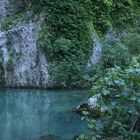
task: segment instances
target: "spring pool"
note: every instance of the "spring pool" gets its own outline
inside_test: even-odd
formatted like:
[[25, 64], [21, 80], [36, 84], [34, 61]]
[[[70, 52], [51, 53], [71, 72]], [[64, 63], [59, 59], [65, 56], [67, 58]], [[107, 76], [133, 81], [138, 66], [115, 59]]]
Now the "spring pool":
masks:
[[70, 140], [76, 135], [84, 134], [88, 132], [88, 130], [85, 122], [80, 120], [80, 116], [73, 112], [72, 110], [80, 104], [86, 100], [86, 90], [52, 90], [30, 89], [0, 89], [0, 140], [56, 140]]

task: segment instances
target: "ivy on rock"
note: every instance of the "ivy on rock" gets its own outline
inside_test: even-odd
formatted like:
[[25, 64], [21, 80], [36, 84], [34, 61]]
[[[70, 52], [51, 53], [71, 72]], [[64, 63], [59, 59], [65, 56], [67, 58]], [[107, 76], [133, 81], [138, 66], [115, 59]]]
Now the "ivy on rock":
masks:
[[[43, 14], [43, 18], [42, 27], [39, 36], [39, 40], [43, 50], [48, 55], [46, 55], [49, 61], [56, 63], [56, 65], [61, 63], [61, 67], [57, 71], [56, 69], [57, 74], [55, 74], [59, 77], [59, 81], [66, 84], [66, 86], [71, 86], [68, 84], [72, 84], [72, 82], [76, 82], [79, 78], [78, 76], [80, 71], [76, 68], [82, 67], [86, 64], [92, 45], [93, 33], [92, 12], [91, 1], [89, 0], [66, 0], [62, 2], [61, 0], [46, 0], [48, 1], [44, 1]], [[67, 64], [67, 72], [69, 78], [64, 79], [59, 76], [60, 72], [60, 69], [64, 69]], [[60, 74], [65, 75], [66, 73], [62, 73], [66, 70], [62, 70]], [[73, 79], [73, 75], [75, 81], [69, 79]], [[56, 66], [53, 68], [55, 69], [58, 67]], [[81, 76], [82, 72], [80, 75]]]

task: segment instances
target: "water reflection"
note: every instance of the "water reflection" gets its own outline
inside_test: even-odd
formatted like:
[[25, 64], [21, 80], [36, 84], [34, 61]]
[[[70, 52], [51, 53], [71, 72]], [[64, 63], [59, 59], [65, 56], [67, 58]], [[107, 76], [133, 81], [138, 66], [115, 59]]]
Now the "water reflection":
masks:
[[80, 121], [79, 116], [71, 112], [72, 109], [85, 100], [85, 96], [84, 91], [58, 91], [36, 90], [30, 90], [9, 89], [5, 90], [0, 90], [0, 140], [30, 140], [37, 139], [42, 136], [49, 135], [61, 136], [63, 138], [67, 139], [71, 138], [75, 135], [88, 132], [86, 126], [84, 122]]

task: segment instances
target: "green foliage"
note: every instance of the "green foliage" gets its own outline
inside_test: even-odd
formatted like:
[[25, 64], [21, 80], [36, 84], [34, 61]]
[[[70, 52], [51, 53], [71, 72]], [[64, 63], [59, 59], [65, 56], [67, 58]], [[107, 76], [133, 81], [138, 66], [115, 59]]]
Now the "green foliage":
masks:
[[126, 45], [124, 46], [127, 46], [128, 49], [130, 53], [130, 54], [135, 55], [139, 55], [140, 53], [140, 18], [139, 20], [140, 17], [139, 15], [139, 18], [138, 17], [135, 21], [135, 24], [133, 26], [129, 27], [128, 28], [126, 31], [128, 33], [121, 38], [122, 42]]
[[60, 1], [56, 0], [50, 1], [48, 0], [47, 3], [48, 3], [45, 8], [44, 13], [44, 21], [42, 24], [42, 30], [40, 31], [40, 35], [39, 37], [41, 45], [46, 49], [49, 49], [50, 53], [54, 53], [53, 50], [53, 48], [51, 51], [50, 49], [54, 47], [53, 46], [54, 42], [60, 38], [67, 39], [70, 41], [71, 41], [72, 45], [70, 46], [68, 46], [71, 52], [76, 51], [74, 50], [82, 49], [82, 51], [86, 53], [88, 52], [90, 47], [91, 47], [92, 37], [92, 32], [89, 27], [90, 26], [93, 24], [89, 25], [90, 19], [91, 18], [87, 12], [86, 8], [85, 8], [84, 4], [86, 5], [88, 5], [82, 2], [79, 2], [71, 0], [69, 1], [65, 0], [65, 2]]
[[[68, 78], [77, 76], [76, 80], [80, 78], [78, 76], [84, 77], [81, 75], [84, 74], [83, 66], [80, 64], [85, 64], [89, 54], [91, 48], [93, 27], [94, 26], [100, 31], [104, 32], [113, 25], [114, 26], [122, 25], [132, 19], [133, 15], [134, 6], [132, 1], [128, 0], [122, 1], [123, 0], [116, 1], [110, 0], [96, 1], [98, 0], [90, 1], [79, 1], [69, 0], [71, 1], [66, 0], [63, 2], [59, 0], [47, 1], [40, 1], [40, 6], [44, 14], [42, 25], [42, 28], [40, 32], [39, 39], [44, 52], [46, 52], [48, 60], [53, 61], [58, 66], [52, 67], [51, 74], [56, 76], [55, 79], [61, 83], [65, 83], [64, 85], [71, 86], [70, 82], [75, 82], [69, 79], [74, 79], [77, 84], [75, 78]], [[114, 39], [113, 40], [105, 40], [104, 42], [102, 62], [105, 67], [112, 67], [117, 64], [118, 65], [127, 65], [128, 59], [129, 61], [129, 56], [127, 48], [123, 45], [119, 41]], [[68, 68], [65, 70], [63, 69]]]
[[51, 57], [58, 59], [56, 60], [61, 59], [67, 56], [68, 54], [69, 56], [69, 51], [71, 50], [69, 50], [72, 45], [73, 45], [69, 39], [62, 38], [58, 38], [57, 41], [56, 39], [52, 45], [52, 48], [51, 47], [50, 50], [52, 49], [52, 52], [53, 52]]
[[6, 30], [7, 30], [13, 27], [13, 25], [16, 25], [20, 20], [21, 22], [22, 16], [23, 18], [23, 13], [22, 12], [18, 12], [13, 15], [11, 15], [5, 18], [4, 21], [0, 22], [0, 28]]
[[128, 35], [125, 39], [125, 43], [129, 50], [132, 55], [139, 55], [140, 53], [140, 34], [136, 33], [132, 33]]
[[[108, 140], [119, 139], [132, 140], [136, 140], [140, 139], [140, 56], [136, 58], [133, 58], [132, 62], [127, 66], [122, 67], [116, 66], [113, 68], [108, 68], [101, 71], [101, 75], [96, 79], [93, 79], [94, 83], [92, 89], [91, 88], [92, 95], [95, 95], [100, 94], [103, 103], [101, 104], [97, 103], [96, 107], [91, 108], [88, 113], [82, 115], [84, 116], [84, 117], [87, 121], [89, 127], [92, 131], [90, 135], [88, 136], [83, 136], [83, 138], [78, 138], [78, 140], [93, 140], [91, 139], [99, 140], [103, 140], [101, 139]], [[96, 116], [97, 112], [97, 111], [101, 114]]]
[[95, 28], [99, 31], [100, 31], [104, 32], [112, 26], [112, 23], [111, 23], [109, 14], [111, 10], [112, 2], [113, 1], [108, 1], [104, 0], [100, 1], [96, 0], [92, 0], [93, 9], [94, 17], [94, 22]]
[[137, 17], [134, 21], [134, 24], [132, 26], [128, 26], [126, 30], [123, 31], [123, 35], [120, 36], [120, 39], [123, 44], [128, 48], [130, 54], [136, 56], [140, 54], [140, 10], [138, 10], [135, 15]]
[[132, 22], [132, 21], [134, 18], [134, 13], [135, 9], [134, 2], [133, 0], [114, 0], [113, 2], [112, 9], [110, 13], [110, 16], [112, 20], [114, 25], [118, 27], [126, 27], [127, 24]]
[[104, 68], [105, 67], [114, 67], [116, 65], [122, 66], [127, 65], [130, 59], [130, 56], [128, 50], [119, 40], [120, 39], [117, 39], [113, 37], [109, 38], [108, 38], [103, 41], [102, 53], [101, 62]]
[[81, 87], [82, 84], [84, 89], [84, 81], [83, 76], [85, 73], [84, 69], [84, 65], [80, 64], [80, 62], [76, 61], [75, 60], [76, 57], [74, 56], [71, 58], [64, 59], [58, 62], [55, 62], [54, 65], [52, 65], [50, 70], [49, 71], [51, 75], [52, 75], [54, 80], [56, 83], [56, 87], [73, 88], [75, 87], [76, 88]]
[[113, 27], [122, 28], [126, 27], [126, 25], [130, 24], [133, 20], [135, 16], [134, 13], [135, 13], [135, 9], [136, 5], [138, 7], [136, 2], [139, 0], [133, 0], [135, 1], [129, 0], [96, 0], [92, 0], [93, 6], [94, 20], [94, 24], [95, 26], [98, 31], [102, 31], [103, 33], [113, 26]]
[[[56, 73], [52, 73], [52, 75], [56, 75], [58, 81], [61, 81], [62, 83], [73, 83], [75, 78], [72, 78], [77, 76], [77, 78], [75, 79], [79, 79], [80, 79], [83, 69], [79, 70], [79, 68], [83, 68], [83, 65], [85, 65], [91, 49], [92, 45], [93, 30], [92, 17], [91, 3], [90, 1], [82, 0], [77, 1], [73, 0], [66, 0], [62, 2], [61, 0], [48, 0], [46, 5], [45, 6], [45, 1], [42, 1], [44, 6], [43, 11], [44, 17], [43, 15], [43, 20], [39, 37], [40, 44], [43, 49], [44, 52], [46, 52], [46, 55], [49, 61], [53, 62], [56, 64], [54, 72]], [[78, 80], [75, 80], [75, 86], [77, 82], [77, 81]], [[62, 70], [60, 75], [60, 70]], [[68, 86], [73, 85], [71, 84]]]
[[[62, 2], [61, 0], [35, 0], [33, 3], [34, 11], [39, 11], [43, 13], [42, 20], [41, 30], [39, 34], [39, 39], [42, 49], [45, 53], [48, 60], [55, 64], [60, 66], [55, 66], [54, 71], [52, 70], [51, 74], [56, 76], [58, 81], [60, 81], [63, 83], [70, 83], [67, 79], [76, 79], [74, 78], [67, 78], [70, 77], [75, 77], [75, 73], [81, 73], [77, 75], [77, 80], [79, 75], [83, 77], [82, 75], [84, 70], [82, 65], [86, 64], [92, 45], [92, 41], [93, 33], [94, 32], [93, 27], [97, 28], [97, 32], [105, 33], [109, 28], [116, 27], [120, 28], [124, 27], [132, 22], [134, 18], [135, 8], [138, 2], [137, 0], [134, 1], [130, 0], [118, 0], [120, 1], [112, 0], [66, 0]], [[129, 57], [127, 49], [118, 41], [114, 40], [115, 41], [107, 40], [104, 46], [102, 63], [104, 63], [105, 67], [111, 67], [115, 65], [127, 65], [127, 61]], [[72, 68], [73, 65], [78, 69]], [[61, 75], [59, 69], [62, 69]], [[67, 67], [67, 70], [62, 70]], [[69, 80], [73, 83], [74, 81]], [[81, 70], [79, 70], [80, 66]]]

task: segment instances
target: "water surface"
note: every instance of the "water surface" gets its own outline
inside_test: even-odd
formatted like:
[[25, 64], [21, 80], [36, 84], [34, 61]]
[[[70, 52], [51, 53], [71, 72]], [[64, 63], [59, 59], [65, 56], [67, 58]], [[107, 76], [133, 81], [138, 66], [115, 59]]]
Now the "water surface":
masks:
[[68, 140], [72, 138], [76, 135], [87, 133], [87, 127], [85, 122], [81, 121], [79, 116], [71, 111], [78, 105], [86, 100], [86, 90], [54, 90], [54, 91], [34, 89], [0, 89], [0, 140], [34, 140], [43, 139], [47, 138], [48, 140], [47, 135], [56, 136], [56, 140], [60, 139], [64, 139]]

